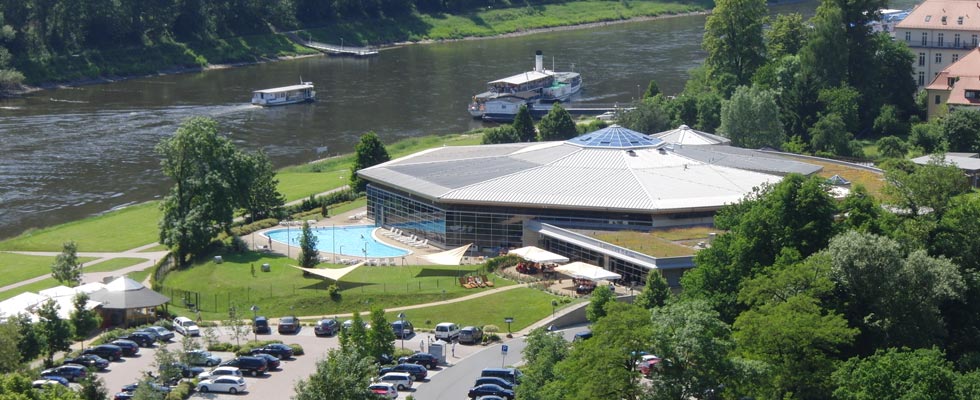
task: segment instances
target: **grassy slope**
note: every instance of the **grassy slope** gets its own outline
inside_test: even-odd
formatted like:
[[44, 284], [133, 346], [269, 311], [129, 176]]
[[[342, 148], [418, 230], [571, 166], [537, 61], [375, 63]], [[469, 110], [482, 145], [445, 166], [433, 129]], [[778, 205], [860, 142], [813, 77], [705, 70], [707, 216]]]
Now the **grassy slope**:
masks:
[[[0, 269], [3, 273], [0, 277], [0, 286], [4, 286], [46, 274], [50, 274], [51, 270], [50, 268], [56, 257], [40, 256], [34, 256], [4, 253], [0, 253]], [[80, 262], [84, 263], [93, 260], [93, 258], [79, 258]]]
[[[461, 326], [483, 326], [489, 324], [497, 325], [506, 334], [507, 325], [503, 322], [505, 317], [511, 317], [515, 319], [511, 326], [512, 330], [517, 331], [551, 314], [552, 310], [552, 300], [561, 298], [537, 289], [525, 288], [515, 289], [457, 303], [439, 305], [404, 311], [406, 317], [414, 323], [416, 328], [433, 329], [436, 324], [443, 322], [454, 322]], [[390, 321], [397, 320], [397, 312], [388, 312], [385, 317]], [[561, 304], [562, 309], [569, 304]]]
[[[188, 313], [181, 301], [179, 292], [172, 294], [170, 288], [176, 288], [199, 293], [198, 306], [205, 318], [219, 319], [226, 315], [230, 303], [243, 306], [258, 305], [268, 316], [294, 315], [327, 315], [366, 310], [373, 307], [396, 307], [464, 296], [484, 289], [466, 289], [458, 286], [455, 276], [478, 270], [478, 266], [445, 267], [441, 266], [362, 267], [345, 276], [339, 284], [343, 300], [338, 302], [332, 301], [327, 294], [328, 281], [314, 277], [303, 277], [303, 272], [290, 266], [297, 264], [295, 260], [277, 255], [252, 253], [244, 255], [227, 255], [221, 265], [211, 261], [183, 270], [171, 272], [163, 283], [162, 293], [175, 299], [171, 306], [180, 313]], [[262, 263], [270, 263], [271, 272], [260, 272]], [[497, 286], [510, 285], [511, 281], [496, 279]], [[253, 276], [250, 270], [254, 264], [257, 273]]]
[[[60, 285], [57, 281], [49, 277], [40, 281], [15, 288], [11, 290], [0, 292], [0, 301], [5, 300], [24, 292], [36, 292]], [[106, 261], [84, 269], [85, 272], [94, 272], [111, 271], [127, 267], [138, 263], [144, 261], [143, 259], [129, 258], [119, 258]], [[32, 275], [23, 278], [13, 279], [6, 283], [0, 282], [0, 286], [12, 283], [42, 275], [49, 270], [36, 267]], [[148, 270], [127, 274], [132, 278], [141, 281], [149, 272], [149, 268]], [[6, 254], [0, 253], [0, 263], [3, 267], [4, 271], [8, 271], [8, 264], [2, 260]], [[49, 268], [53, 258], [47, 257], [33, 257], [40, 259], [42, 258], [48, 261], [42, 266]], [[83, 262], [88, 262], [92, 258], [85, 258]]]
[[42, 229], [29, 231], [12, 239], [0, 241], [0, 250], [41, 251], [61, 251], [63, 242], [71, 240], [77, 242], [79, 252], [124, 251], [157, 241], [157, 223], [161, 215], [156, 202], [149, 202], [98, 216]]

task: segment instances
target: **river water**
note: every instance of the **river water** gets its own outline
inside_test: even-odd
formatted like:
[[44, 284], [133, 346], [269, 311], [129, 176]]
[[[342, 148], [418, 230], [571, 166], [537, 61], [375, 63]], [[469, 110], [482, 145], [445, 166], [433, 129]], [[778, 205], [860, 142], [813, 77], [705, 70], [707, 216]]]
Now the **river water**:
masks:
[[[697, 15], [497, 39], [408, 46], [382, 51], [378, 57], [363, 59], [320, 56], [244, 67], [156, 77], [38, 92], [21, 98], [0, 100], [0, 238], [12, 236], [30, 228], [61, 223], [126, 205], [162, 197], [171, 183], [161, 174], [154, 145], [174, 132], [180, 122], [191, 116], [206, 115], [219, 120], [221, 128], [241, 149], [264, 149], [279, 167], [325, 157], [315, 149], [326, 145], [329, 155], [352, 151], [361, 133], [373, 130], [386, 142], [414, 136], [462, 132], [485, 125], [470, 118], [465, 109], [472, 95], [484, 89], [485, 82], [532, 69], [535, 50], [544, 50], [546, 67], [581, 72], [585, 84], [578, 101], [594, 103], [632, 102], [653, 78], [667, 94], [681, 91], [688, 70], [704, 61], [700, 46], [705, 16]], [[316, 83], [318, 102], [271, 108], [250, 106], [251, 90], [293, 84], [301, 79]], [[814, 1], [776, 7], [780, 11], [813, 12]]]

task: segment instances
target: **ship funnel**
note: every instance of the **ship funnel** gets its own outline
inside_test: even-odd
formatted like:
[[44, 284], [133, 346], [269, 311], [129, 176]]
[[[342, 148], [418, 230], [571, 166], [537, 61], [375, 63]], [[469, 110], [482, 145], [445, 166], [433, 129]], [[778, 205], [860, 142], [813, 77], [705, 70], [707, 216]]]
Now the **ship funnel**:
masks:
[[541, 50], [537, 50], [535, 54], [535, 71], [539, 72], [543, 72], [544, 71], [543, 66], [543, 54]]

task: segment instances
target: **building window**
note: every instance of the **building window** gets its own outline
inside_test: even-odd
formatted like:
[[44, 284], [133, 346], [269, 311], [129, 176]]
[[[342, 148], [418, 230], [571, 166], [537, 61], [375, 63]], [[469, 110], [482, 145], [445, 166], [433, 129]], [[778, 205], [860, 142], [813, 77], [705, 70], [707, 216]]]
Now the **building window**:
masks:
[[923, 71], [919, 71], [918, 74], [918, 86], [924, 86], [924, 73]]
[[958, 54], [953, 53], [952, 58], [951, 62], [953, 63], [956, 63], [958, 60]]
[[940, 95], [936, 95], [934, 100], [936, 105], [940, 104]]
[[937, 36], [937, 45], [938, 47], [942, 47], [944, 43], [944, 34], [942, 33], [938, 33]]
[[940, 64], [938, 63], [942, 63], [942, 53], [938, 53], [938, 51], [935, 55], [935, 63]]
[[927, 32], [923, 32], [922, 34], [921, 45], [923, 46], [927, 46], [928, 44], [928, 34]]
[[956, 47], [960, 47], [960, 34], [954, 34], [954, 41], [953, 46]]
[[910, 31], [906, 31], [905, 34], [905, 40], [907, 43], [911, 41], [911, 33]]
[[978, 35], [973, 33], [972, 38], [971, 46], [975, 48], [976, 47], [978, 47]]
[[926, 54], [924, 53], [919, 53], [919, 66], [925, 66]]

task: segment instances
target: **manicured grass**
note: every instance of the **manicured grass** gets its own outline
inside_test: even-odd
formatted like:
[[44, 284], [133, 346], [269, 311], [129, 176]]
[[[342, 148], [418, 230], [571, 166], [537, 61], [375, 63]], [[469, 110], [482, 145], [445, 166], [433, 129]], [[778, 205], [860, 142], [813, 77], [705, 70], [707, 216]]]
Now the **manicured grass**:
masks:
[[145, 259], [135, 258], [115, 258], [84, 268], [82, 273], [89, 272], [99, 272], [112, 271], [132, 266], [145, 261]]
[[0, 250], [41, 251], [61, 251], [63, 242], [72, 240], [77, 242], [79, 252], [107, 251], [111, 252], [129, 250], [158, 240], [157, 225], [161, 215], [156, 202], [148, 202], [101, 215], [42, 229], [28, 231], [16, 237], [0, 242]]
[[6, 300], [16, 296], [22, 293], [29, 292], [37, 293], [39, 291], [55, 287], [61, 285], [54, 279], [49, 277], [40, 281], [28, 284], [9, 290], [0, 292], [0, 301]]
[[[40, 281], [21, 286], [7, 291], [0, 292], [0, 301], [8, 299], [25, 292], [32, 292], [36, 293], [42, 290], [58, 286], [61, 284], [54, 279], [49, 277]], [[84, 268], [83, 272], [95, 272], [112, 271], [134, 265], [145, 260], [134, 258], [117, 258], [89, 267]], [[134, 272], [126, 274], [131, 278], [140, 282], [150, 273], [150, 267], [142, 271]], [[85, 262], [92, 260], [92, 258], [86, 258]], [[4, 253], [0, 253], [0, 258], [3, 258]], [[35, 277], [39, 275], [34, 275], [27, 278]], [[0, 265], [8, 265], [1, 262]], [[21, 279], [10, 283], [19, 281], [24, 279]], [[0, 284], [1, 287], [6, 284]], [[50, 262], [46, 265], [50, 266]]]
[[664, 240], [672, 241], [676, 241], [700, 239], [706, 239], [709, 237], [709, 233], [718, 232], [718, 230], [710, 227], [688, 227], [684, 228], [676, 228], [661, 230], [655, 230], [650, 232], [650, 234]]
[[[189, 314], [184, 306], [182, 290], [197, 293], [192, 299], [200, 309], [205, 319], [225, 319], [230, 305], [247, 308], [254, 304], [260, 307], [263, 313], [271, 317], [286, 315], [328, 315], [367, 310], [376, 307], [388, 308], [429, 302], [469, 295], [485, 289], [466, 289], [459, 286], [456, 276], [479, 270], [479, 266], [448, 266], [362, 267], [346, 275], [339, 284], [341, 301], [330, 300], [327, 289], [332, 282], [316, 277], [303, 277], [303, 271], [290, 267], [297, 264], [295, 260], [278, 255], [252, 253], [244, 255], [226, 255], [221, 265], [211, 261], [183, 270], [171, 272], [162, 283], [161, 293], [174, 299], [170, 307], [178, 313]], [[497, 278], [497, 287], [513, 284], [511, 281]], [[271, 272], [261, 272], [262, 263], [270, 263]], [[252, 264], [256, 271], [254, 277], [251, 272]]]
[[323, 192], [330, 189], [340, 187], [348, 183], [350, 174], [349, 169], [340, 169], [335, 171], [313, 172], [300, 172], [280, 173], [276, 176], [279, 181], [278, 188], [279, 192], [285, 197], [287, 202], [300, 199], [306, 198], [311, 195]]
[[[55, 259], [53, 256], [34, 256], [6, 253], [0, 253], [0, 269], [3, 273], [0, 277], [0, 287], [8, 285], [32, 278], [44, 275], [48, 275], [52, 272], [50, 268]], [[95, 259], [93, 258], [79, 258], [80, 262], [84, 263]]]
[[365, 208], [367, 204], [365, 196], [350, 202], [340, 204], [333, 208], [329, 208], [329, 212], [333, 215], [341, 214], [347, 212], [360, 208]]
[[[443, 322], [453, 322], [461, 326], [483, 326], [491, 323], [501, 328], [501, 335], [506, 334], [507, 330], [507, 324], [503, 322], [505, 317], [514, 317], [511, 327], [512, 331], [517, 331], [552, 314], [552, 301], [562, 298], [540, 290], [529, 288], [518, 288], [490, 295], [461, 302], [433, 306], [403, 311], [416, 328], [423, 329], [433, 329], [436, 324]], [[388, 321], [396, 321], [398, 312], [390, 312], [385, 314]], [[559, 304], [559, 310], [575, 303]]]
[[164, 245], [160, 244], [159, 244], [154, 246], [153, 246], [140, 251], [141, 253], [146, 252], [150, 252], [165, 251], [169, 249]]
[[[671, 240], [676, 240], [680, 241], [682, 239], [675, 239], [669, 240], [659, 236], [655, 233], [640, 232], [634, 231], [620, 231], [618, 232], [604, 232], [594, 235], [597, 239], [655, 257], [667, 257], [690, 256], [695, 254], [696, 248], [686, 245], [675, 243]], [[671, 234], [665, 233], [663, 234], [669, 237], [693, 236], [691, 232], [686, 232], [683, 235], [678, 233]], [[695, 240], [695, 244], [699, 241], [707, 241], [707, 231], [706, 229], [702, 240]], [[684, 240], [689, 241], [694, 240], [689, 237]]]
[[838, 175], [852, 182], [852, 186], [856, 184], [863, 185], [868, 191], [868, 193], [879, 199], [883, 198], [883, 190], [886, 184], [884, 176], [880, 174], [866, 170], [829, 162], [807, 159], [793, 158], [800, 161], [821, 166], [824, 168], [816, 174], [822, 177], [829, 178], [834, 175]]

